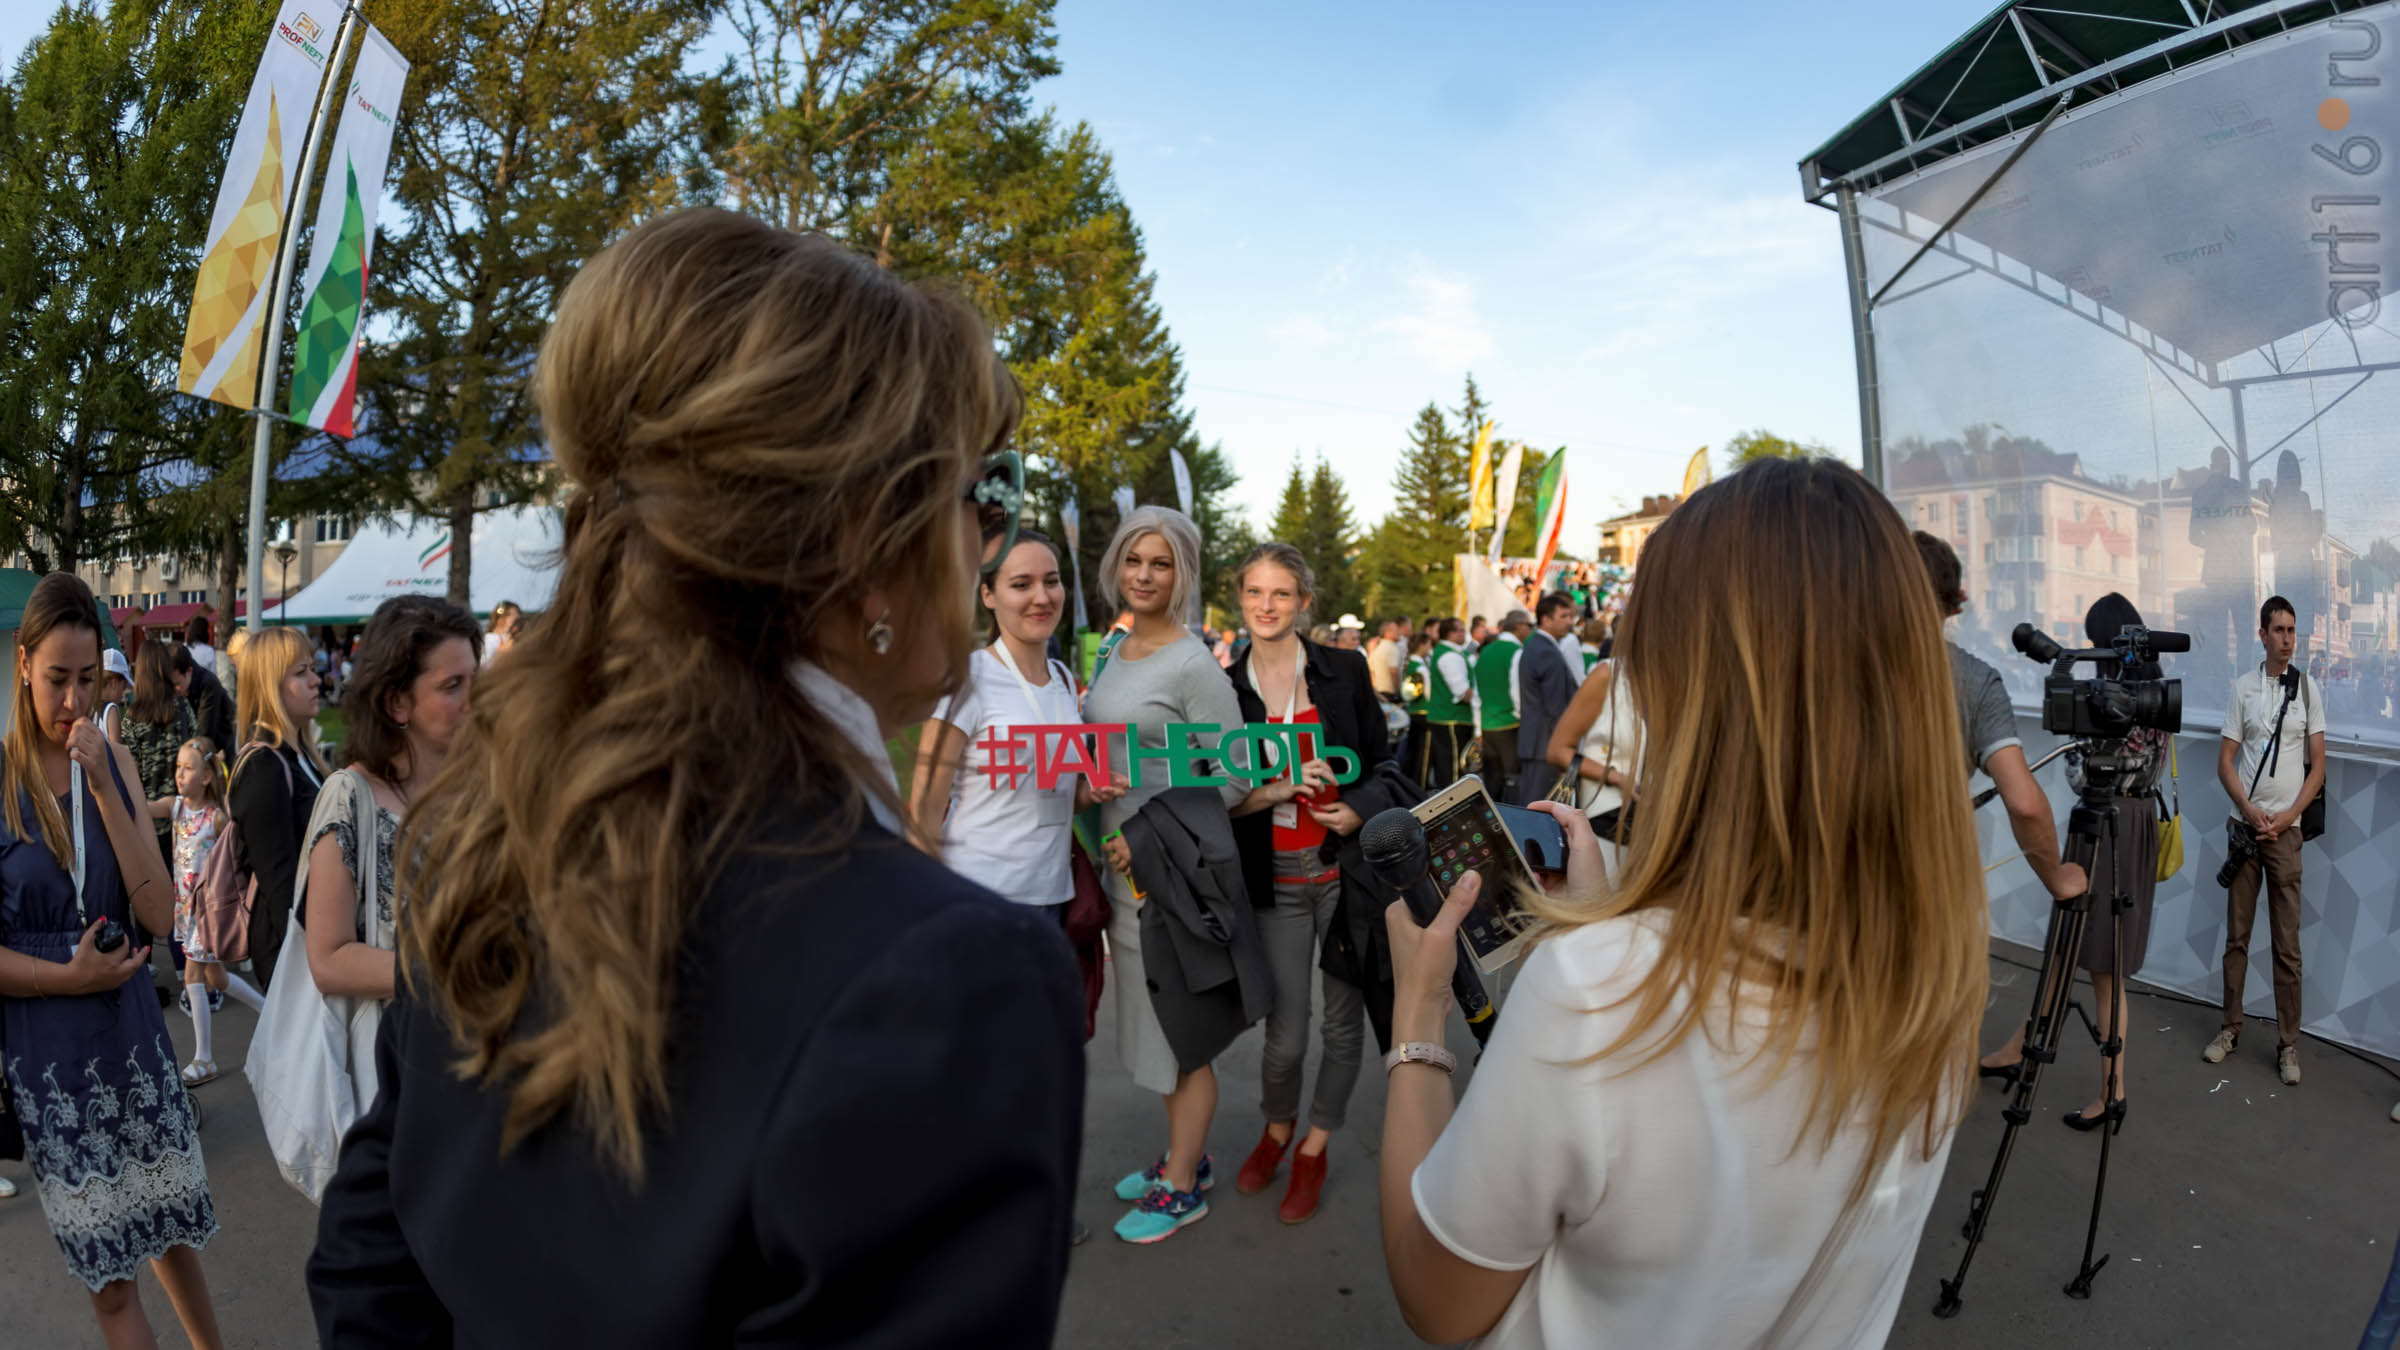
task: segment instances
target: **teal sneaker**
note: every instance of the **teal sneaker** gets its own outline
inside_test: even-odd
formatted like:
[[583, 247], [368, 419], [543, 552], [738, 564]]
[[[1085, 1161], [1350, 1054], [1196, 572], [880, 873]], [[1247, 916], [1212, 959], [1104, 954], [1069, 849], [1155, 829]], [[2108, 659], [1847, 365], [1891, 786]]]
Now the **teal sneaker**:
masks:
[[[1142, 1199], [1161, 1178], [1167, 1159], [1163, 1156], [1148, 1168], [1128, 1174], [1115, 1185], [1114, 1192], [1118, 1199], [1128, 1202], [1136, 1202]], [[1203, 1192], [1213, 1189], [1213, 1157], [1205, 1153], [1196, 1170], [1195, 1190]]]
[[1143, 1196], [1133, 1209], [1115, 1225], [1115, 1234], [1126, 1242], [1145, 1245], [1163, 1241], [1184, 1227], [1205, 1217], [1208, 1212], [1207, 1202], [1199, 1191], [1177, 1192], [1159, 1184]]

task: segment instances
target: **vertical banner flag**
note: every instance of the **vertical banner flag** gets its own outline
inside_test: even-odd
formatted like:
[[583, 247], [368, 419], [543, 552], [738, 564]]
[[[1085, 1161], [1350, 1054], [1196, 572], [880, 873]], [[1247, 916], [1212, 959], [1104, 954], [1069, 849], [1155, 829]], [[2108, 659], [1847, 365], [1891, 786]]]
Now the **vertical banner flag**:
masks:
[[1136, 503], [1134, 489], [1129, 485], [1120, 484], [1114, 491], [1113, 497], [1120, 521], [1135, 510]]
[[1073, 588], [1073, 627], [1078, 633], [1089, 629], [1085, 598], [1080, 579], [1079, 508], [1071, 494], [1061, 504], [1059, 509], [1063, 537], [1070, 565]]
[[1546, 570], [1560, 542], [1567, 491], [1565, 472], [1566, 455], [1563, 449], [1548, 456], [1538, 481], [1537, 500], [1537, 516], [1540, 521], [1536, 535], [1537, 577]]
[[341, 7], [337, 0], [284, 0], [237, 125], [202, 254], [180, 360], [177, 390], [246, 409], [254, 405], [265, 324], [281, 317], [265, 315], [311, 114], [328, 63]]
[[1712, 480], [1712, 472], [1708, 457], [1708, 447], [1702, 446], [1688, 462], [1683, 481], [1682, 495], [1687, 498]]
[[1192, 480], [1188, 466], [1179, 449], [1170, 448], [1170, 457], [1181, 509], [1187, 517], [1194, 514]]
[[1493, 423], [1487, 420], [1477, 429], [1470, 456], [1470, 475], [1471, 501], [1469, 525], [1470, 532], [1491, 526], [1495, 514], [1490, 446]]
[[353, 67], [318, 208], [308, 261], [301, 273], [307, 287], [289, 394], [288, 412], [295, 420], [346, 438], [354, 433], [355, 368], [373, 238], [397, 112], [409, 66], [383, 36], [369, 25]]
[[1498, 473], [1493, 529], [1488, 555], [1493, 560], [1501, 559], [1504, 540], [1517, 494], [1522, 464], [1523, 447], [1521, 443], [1510, 443], [1504, 453]]

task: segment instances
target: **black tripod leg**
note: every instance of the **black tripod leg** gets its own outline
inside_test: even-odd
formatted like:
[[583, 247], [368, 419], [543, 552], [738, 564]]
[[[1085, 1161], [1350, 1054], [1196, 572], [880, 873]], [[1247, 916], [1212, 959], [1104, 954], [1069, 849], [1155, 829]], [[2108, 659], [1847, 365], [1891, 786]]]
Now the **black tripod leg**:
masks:
[[[1937, 1318], [1955, 1318], [1961, 1307], [1960, 1291], [1987, 1227], [1991, 1208], [2013, 1152], [2018, 1131], [2030, 1120], [2030, 1108], [2043, 1066], [2052, 1062], [2072, 997], [2072, 963], [2080, 951], [2089, 916], [2090, 896], [2086, 894], [2054, 903], [2032, 1014], [2029, 1019], [2021, 1071], [2008, 1106], [2003, 1110], [2004, 1130], [1985, 1184], [1972, 1195], [1969, 1216], [1962, 1231], [1968, 1243], [1953, 1277], [1940, 1281], [1940, 1296], [1933, 1310]], [[2099, 822], [2095, 809], [2079, 805], [2071, 814], [2066, 860], [2083, 866], [2088, 878]]]
[[2125, 1031], [2123, 1011], [2130, 997], [2124, 985], [2126, 918], [2132, 905], [2115, 851], [2116, 812], [2110, 810], [2108, 843], [2112, 868], [2112, 982], [2115, 986], [2101, 1017], [2108, 1030], [2103, 1038], [2103, 1118], [2101, 1150], [2079, 1274], [2063, 1288], [2069, 1298], [2089, 1299], [2093, 1278], [2110, 1258], [2104, 1253], [2095, 1263], [2093, 1253], [2104, 1198], [2113, 1138], [2121, 1130], [2125, 1112], [2122, 1084], [2122, 1059]]

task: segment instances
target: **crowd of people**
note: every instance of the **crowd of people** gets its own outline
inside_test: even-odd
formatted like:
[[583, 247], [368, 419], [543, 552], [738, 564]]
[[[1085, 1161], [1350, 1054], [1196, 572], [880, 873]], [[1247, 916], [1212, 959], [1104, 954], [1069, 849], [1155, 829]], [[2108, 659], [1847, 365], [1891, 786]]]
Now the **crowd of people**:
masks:
[[[309, 1000], [356, 999], [371, 1035], [372, 1010], [395, 996], [393, 844], [412, 796], [432, 779], [460, 725], [482, 638], [474, 620], [444, 601], [409, 596], [385, 602], [343, 656], [355, 660], [344, 743], [329, 757], [316, 724], [334, 649], [290, 627], [235, 633], [220, 655], [205, 621], [141, 644], [132, 663], [102, 641], [93, 594], [70, 573], [37, 584], [17, 633], [20, 675], [6, 746], [7, 792], [0, 811], [0, 1060], [6, 1067], [0, 1150], [25, 1158], [71, 1273], [86, 1285], [108, 1344], [149, 1344], [151, 1334], [132, 1280], [149, 1263], [194, 1346], [223, 1344], [199, 1254], [218, 1227], [198, 1135], [199, 1088], [220, 1078], [212, 1023], [228, 996], [262, 1015], [253, 1048], [276, 1041], [275, 1019], [309, 1032]], [[179, 1067], [146, 974], [153, 941], [169, 944], [194, 1051]], [[330, 1155], [344, 1123], [328, 1117], [297, 1122]], [[361, 1065], [290, 1063], [286, 1074], [351, 1076]]]
[[[1226, 1048], [1263, 1026], [1256, 1137], [1233, 1182], [1300, 1224], [1327, 1204], [1328, 1158], [1374, 1037], [1388, 1082], [1375, 1189], [1393, 1295], [1420, 1336], [1491, 1344], [1879, 1345], [1967, 1102], [1988, 984], [1983, 881], [1961, 770], [1992, 768], [2053, 892], [2088, 884], [2037, 831], [2021, 751], [1968, 695], [1941, 632], [1956, 597], [1877, 489], [1837, 462], [1767, 460], [1697, 492], [1653, 536], [1621, 624], [1566, 590], [1502, 614], [1314, 623], [1317, 564], [1288, 543], [1261, 544], [1233, 572], [1240, 639], [1192, 629], [1204, 540], [1182, 512], [1142, 506], [1119, 521], [1096, 579], [1118, 617], [1082, 678], [1055, 646], [1068, 601], [1058, 546], [1025, 527], [1017, 387], [971, 307], [822, 239], [706, 208], [661, 215], [593, 258], [564, 292], [534, 375], [544, 431], [570, 485], [555, 595], [537, 631], [419, 597], [388, 601], [359, 634], [338, 754], [318, 746], [319, 648], [291, 628], [249, 634], [221, 687], [198, 640], [111, 663], [82, 582], [47, 577], [26, 607], [0, 809], [0, 1058], [50, 1225], [110, 1344], [149, 1343], [133, 1278], [150, 1263], [193, 1345], [222, 1344], [198, 1253], [217, 1229], [192, 1094], [218, 1075], [208, 1020], [223, 994], [264, 1009], [247, 1067], [279, 1167], [322, 1208], [305, 1284], [325, 1344], [1048, 1344], [1074, 1242], [1088, 1041], [1110, 984], [1123, 1069], [1162, 1103], [1157, 1148], [1118, 1160], [1116, 1239], [1155, 1245], [1208, 1215]], [[1484, 897], [1471, 871], [1421, 925], [1364, 856], [1364, 823], [1476, 772], [1493, 797], [1550, 815], [1568, 844], [1563, 869], [1516, 895]], [[1515, 907], [1537, 933], [1463, 1100], [1444, 1045], [1461, 921], [1483, 900]], [[2251, 715], [2280, 687], [2271, 639], [2264, 683], [2227, 716], [2282, 961], [2294, 813], [2324, 771], [2254, 764]], [[1004, 773], [1015, 727], [1123, 724], [1091, 774]], [[1219, 728], [1282, 725], [1297, 752], [1205, 786], [1164, 783], [1158, 751], [1227, 759]], [[141, 973], [152, 933], [177, 947], [197, 1049], [181, 1066]], [[2229, 948], [2227, 1051], [2239, 1032], [2238, 972]], [[886, 745], [915, 736], [905, 789]]]

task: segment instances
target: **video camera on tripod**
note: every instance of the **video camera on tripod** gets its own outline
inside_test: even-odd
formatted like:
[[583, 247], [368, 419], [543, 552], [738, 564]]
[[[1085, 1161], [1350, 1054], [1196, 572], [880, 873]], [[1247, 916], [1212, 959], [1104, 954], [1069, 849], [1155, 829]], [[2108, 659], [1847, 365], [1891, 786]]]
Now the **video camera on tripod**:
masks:
[[[2016, 651], [2052, 666], [2042, 690], [2042, 726], [2052, 734], [2075, 738], [2055, 753], [2082, 752], [2083, 782], [2068, 820], [2065, 860], [2109, 882], [2107, 896], [2079, 895], [2054, 901], [2036, 985], [2038, 993], [2026, 1024], [2023, 1061], [2004, 1112], [2005, 1129], [1984, 1186], [1973, 1192], [1963, 1233], [1968, 1243], [1954, 1277], [1943, 1280], [1935, 1314], [1946, 1319], [1959, 1313], [1964, 1279], [1981, 1242], [2019, 1130], [2027, 1123], [2043, 1068], [2056, 1060], [2058, 1039], [2072, 1005], [2072, 974], [2098, 899], [2113, 930], [2110, 952], [2126, 952], [2126, 918], [2134, 904], [2120, 868], [2097, 872], [2098, 860], [2117, 857], [2120, 787], [2156, 750], [2129, 749], [2128, 738], [2144, 728], [2174, 736], [2182, 723], [2181, 682], [2160, 675], [2159, 655], [2190, 651], [2189, 635], [2125, 624], [2106, 647], [2067, 650], [2030, 623], [2020, 623], [2011, 636]], [[2071, 1298], [2089, 1298], [2094, 1277], [2109, 1258], [2093, 1256], [2114, 1136], [2125, 1119], [2125, 1102], [2104, 1077], [2101, 1150], [2080, 1268], [2064, 1290]], [[2107, 1062], [2122, 1051], [2123, 1035], [2112, 999], [2100, 1024], [2085, 1016]], [[2102, 663], [2097, 677], [2078, 680], [2073, 667], [2082, 662]]]
[[2045, 732], [2083, 739], [2117, 739], [2138, 728], [2150, 728], [2173, 734], [2181, 730], [2182, 700], [2181, 680], [2158, 678], [2075, 678], [2072, 667], [2081, 662], [2115, 661], [2117, 672], [2154, 669], [2161, 654], [2189, 652], [2192, 643], [2188, 634], [2126, 625], [2107, 647], [2068, 650], [2030, 623], [2019, 623], [2012, 633], [2012, 644], [2021, 654], [2054, 667], [2043, 688], [2042, 723]]

